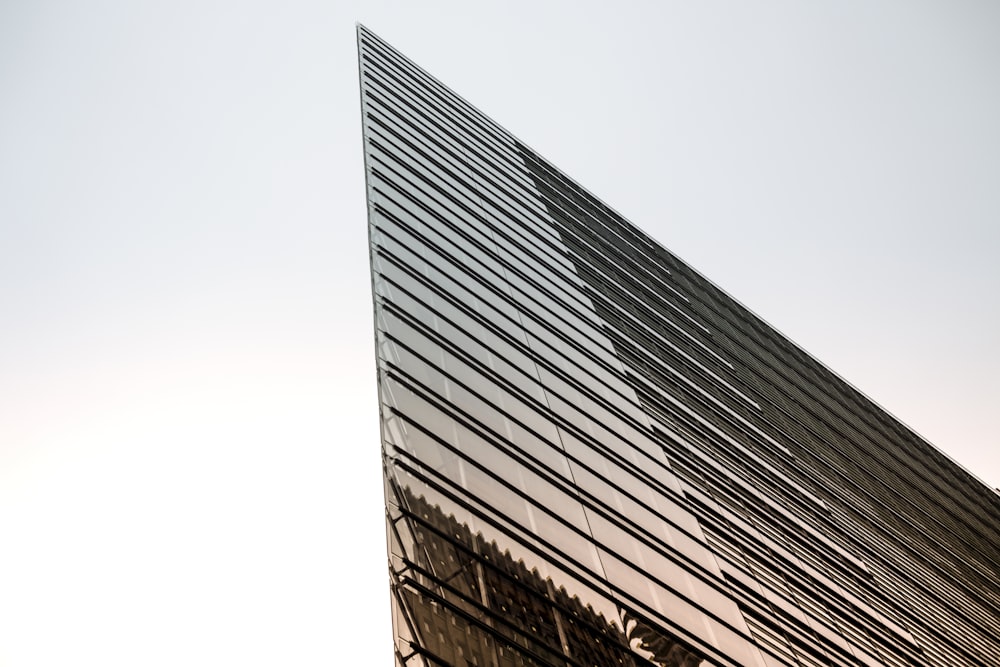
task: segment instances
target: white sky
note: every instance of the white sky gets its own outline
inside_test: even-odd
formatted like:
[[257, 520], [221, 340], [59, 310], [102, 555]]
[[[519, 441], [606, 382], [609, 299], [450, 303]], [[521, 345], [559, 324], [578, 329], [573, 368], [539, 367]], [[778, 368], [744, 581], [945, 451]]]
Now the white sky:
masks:
[[0, 11], [0, 665], [268, 665], [391, 664], [379, 466], [354, 21], [362, 21], [993, 486], [1000, 485], [996, 407], [1000, 402], [1000, 262], [1000, 5], [990, 2], [792, 2], [530, 3], [281, 2], [9, 2]]

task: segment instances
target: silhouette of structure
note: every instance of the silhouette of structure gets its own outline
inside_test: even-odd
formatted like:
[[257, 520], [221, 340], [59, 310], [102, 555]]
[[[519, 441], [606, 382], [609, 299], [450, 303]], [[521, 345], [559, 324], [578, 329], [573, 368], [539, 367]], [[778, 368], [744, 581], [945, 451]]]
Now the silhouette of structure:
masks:
[[998, 495], [365, 28], [358, 27], [359, 55], [395, 653], [397, 665], [720, 666], [955, 666], [1000, 664], [1000, 505]]

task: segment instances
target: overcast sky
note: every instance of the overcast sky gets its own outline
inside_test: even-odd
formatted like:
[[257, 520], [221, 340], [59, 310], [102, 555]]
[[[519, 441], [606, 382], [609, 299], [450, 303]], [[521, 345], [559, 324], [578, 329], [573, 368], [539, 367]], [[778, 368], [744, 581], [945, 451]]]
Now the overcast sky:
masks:
[[793, 2], [503, 3], [126, 1], [58, 2], [9, 0], [0, 5], [0, 665], [280, 665], [391, 664], [354, 23], [363, 22], [992, 486], [1000, 485], [996, 407], [1000, 402], [1000, 4], [993, 2]]

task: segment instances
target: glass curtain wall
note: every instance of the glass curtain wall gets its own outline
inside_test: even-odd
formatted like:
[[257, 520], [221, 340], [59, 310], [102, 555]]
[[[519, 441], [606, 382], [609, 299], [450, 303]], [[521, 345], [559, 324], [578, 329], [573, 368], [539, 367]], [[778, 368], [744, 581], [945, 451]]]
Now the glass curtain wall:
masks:
[[726, 294], [367, 29], [358, 27], [368, 217], [381, 418], [390, 585], [397, 665], [718, 666], [1000, 665], [1000, 505], [995, 494]]

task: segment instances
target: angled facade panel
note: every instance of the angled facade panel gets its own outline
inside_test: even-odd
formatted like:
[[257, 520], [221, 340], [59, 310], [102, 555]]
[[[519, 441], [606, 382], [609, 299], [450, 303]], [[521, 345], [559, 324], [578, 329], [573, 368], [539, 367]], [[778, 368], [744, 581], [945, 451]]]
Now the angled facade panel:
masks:
[[1000, 665], [1000, 505], [996, 494], [489, 119], [363, 27], [358, 28], [359, 54], [395, 656], [399, 665], [718, 666]]

